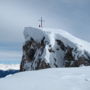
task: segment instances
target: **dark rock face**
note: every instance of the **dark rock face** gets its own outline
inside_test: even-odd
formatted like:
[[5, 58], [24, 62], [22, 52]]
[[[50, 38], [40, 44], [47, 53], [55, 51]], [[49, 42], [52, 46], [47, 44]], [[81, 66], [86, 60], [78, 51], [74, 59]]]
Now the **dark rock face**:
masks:
[[[66, 38], [63, 37], [58, 34], [51, 34], [51, 36], [49, 31], [48, 34], [45, 32], [44, 32], [41, 30], [34, 28], [29, 28], [25, 29], [26, 32], [24, 33], [26, 42], [25, 43], [23, 46], [23, 54], [21, 63], [20, 67], [20, 71], [33, 70], [43, 69], [47, 68], [51, 68], [66, 67], [78, 67], [82, 65], [88, 66], [89, 64], [90, 66], [90, 54], [88, 52], [81, 49], [80, 48], [80, 47], [73, 42], [72, 42]], [[37, 36], [34, 36], [35, 35]]]
[[[53, 65], [51, 65], [52, 62], [47, 63], [44, 57], [43, 56], [44, 52], [46, 55], [47, 53], [45, 53], [45, 51], [46, 43], [44, 42], [44, 38], [45, 38], [44, 36], [40, 43], [37, 43], [37, 42], [32, 39], [34, 38], [31, 38], [28, 42], [27, 40], [23, 47], [23, 54], [21, 63], [20, 67], [20, 71], [33, 70], [35, 70], [49, 68], [53, 67], [53, 66], [57, 68], [57, 67], [61, 67], [58, 63], [60, 62], [57, 60], [58, 59], [54, 57], [53, 59], [54, 61]], [[73, 48], [69, 46], [65, 46], [63, 42], [64, 41], [59, 40], [55, 40], [57, 45], [58, 45], [58, 49], [57, 47], [56, 50], [51, 46], [53, 45], [49, 45], [48, 52], [49, 50], [49, 53], [55, 55], [56, 53], [57, 52], [62, 51], [64, 53], [63, 60], [64, 60], [63, 63], [64, 61], [63, 66], [66, 67], [78, 67], [82, 65], [88, 66], [89, 64], [90, 66], [90, 58], [89, 54], [85, 51], [84, 50], [84, 54], [81, 54], [80, 50], [79, 52], [77, 48]], [[59, 53], [58, 55], [60, 55]]]
[[[65, 67], [78, 67], [82, 65], [85, 65], [86, 66], [90, 65], [90, 58], [89, 57], [87, 57], [88, 53], [85, 53], [79, 56], [79, 54], [81, 54], [81, 53], [79, 53], [79, 51], [77, 50], [77, 48], [75, 50], [73, 48], [67, 47], [67, 50], [64, 58], [65, 58]], [[78, 54], [78, 56], [76, 56]], [[84, 51], [85, 52], [85, 51]], [[73, 54], [74, 53], [74, 54]], [[79, 53], [79, 54], [78, 53]]]
[[78, 60], [74, 60], [73, 64], [69, 66], [72, 67], [78, 67], [82, 65], [87, 66], [89, 66], [90, 64], [90, 60], [85, 58], [86, 57], [82, 57], [78, 58]]
[[61, 40], [56, 40], [57, 43], [64, 52], [66, 49], [65, 45], [64, 44]]
[[35, 70], [41, 69], [50, 68], [50, 65], [43, 60], [42, 62], [40, 59], [38, 63], [37, 61], [37, 68], [36, 66]]
[[[28, 69], [32, 70], [36, 70], [41, 69], [50, 68], [50, 67], [49, 63], [46, 63], [44, 59], [45, 58], [41, 58], [43, 57], [44, 49], [45, 49], [45, 45], [46, 45], [44, 41], [45, 37], [44, 36], [40, 43], [38, 43], [31, 38], [31, 40], [26, 42], [24, 46], [23, 47], [23, 55], [20, 67], [20, 71], [30, 70]], [[30, 63], [30, 66], [28, 65], [27, 64], [28, 63]], [[26, 66], [25, 65], [26, 63]]]

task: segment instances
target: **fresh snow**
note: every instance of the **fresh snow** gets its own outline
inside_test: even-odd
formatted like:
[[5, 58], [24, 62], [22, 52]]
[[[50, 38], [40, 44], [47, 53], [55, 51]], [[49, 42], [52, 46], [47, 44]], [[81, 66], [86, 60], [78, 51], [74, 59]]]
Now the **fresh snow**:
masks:
[[[59, 29], [56, 29], [42, 28], [26, 27], [25, 26], [24, 33], [25, 41], [27, 41], [31, 39], [32, 37], [36, 42], [40, 43], [44, 36], [45, 38], [45, 40], [46, 44], [45, 49], [43, 53], [42, 57], [39, 58], [44, 58], [42, 59], [47, 61], [45, 62], [51, 63], [51, 67], [55, 67], [54, 62], [55, 64], [55, 59], [57, 60], [56, 65], [58, 65], [58, 67], [62, 67], [64, 63], [64, 58], [65, 52], [62, 50], [56, 50], [56, 48], [59, 48], [59, 45], [56, 44], [58, 43], [54, 40], [59, 40], [63, 42], [66, 47], [68, 46], [74, 49], [75, 50], [76, 48], [77, 50], [78, 53], [77, 54], [74, 50], [73, 53], [73, 56], [75, 56], [75, 60], [77, 60], [77, 57], [84, 56], [87, 58], [88, 58], [85, 54], [84, 55], [85, 51], [89, 54], [90, 54], [90, 50], [89, 46], [90, 48], [90, 43], [83, 40], [79, 39], [76, 37], [63, 30]], [[35, 57], [36, 59], [34, 61], [38, 60], [39, 56], [39, 55], [41, 52], [40, 48], [39, 50], [36, 51]], [[28, 63], [24, 66], [30, 69], [31, 63], [26, 62]], [[47, 50], [52, 49], [54, 49], [52, 50], [56, 52], [55, 53], [51, 53]], [[33, 65], [34, 69], [36, 65], [34, 64], [33, 64], [34, 66]], [[51, 48], [50, 46], [51, 44]]]
[[0, 79], [0, 90], [90, 90], [90, 67], [80, 67], [78, 68], [58, 68], [46, 69], [35, 71], [28, 71], [15, 74], [11, 76], [8, 76], [4, 78]]
[[[0, 90], [90, 90], [90, 66], [85, 67], [83, 66], [84, 67], [72, 68], [53, 68], [40, 70], [34, 71], [28, 71], [22, 72], [12, 75], [8, 75], [7, 77], [3, 78], [0, 79]], [[53, 49], [58, 48], [58, 46], [55, 41], [55, 39], [58, 39], [64, 42], [65, 46], [69, 46], [68, 45], [74, 48], [78, 47], [78, 49], [83, 51], [86, 50], [89, 54], [90, 52], [90, 48], [89, 50], [90, 43], [79, 39], [70, 34], [65, 31], [56, 29], [51, 29], [43, 28], [43, 31], [42, 28], [39, 29], [31, 27], [26, 27], [24, 31], [25, 40], [27, 41], [30, 40], [31, 37], [36, 41], [40, 43], [43, 37], [45, 37], [45, 42], [49, 42], [46, 44], [45, 50], [42, 56], [46, 58], [47, 62], [51, 62], [53, 66], [54, 61], [53, 61], [52, 57], [54, 57], [61, 62], [57, 62], [57, 64], [61, 64], [62, 67], [64, 52], [62, 50], [58, 51], [55, 51], [56, 54], [50, 54], [48, 51], [49, 47], [50, 48], [48, 44], [51, 44]], [[0, 67], [0, 69], [4, 70], [15, 69], [19, 69], [19, 65], [6, 65], [6, 66], [1, 64]], [[40, 53], [39, 50], [38, 50], [36, 54]], [[29, 64], [25, 66], [30, 66], [30, 65], [30, 63], [26, 63]], [[48, 54], [45, 54], [46, 53]], [[37, 58], [37, 55], [36, 56]]]
[[31, 39], [32, 37], [35, 41], [40, 42], [42, 39], [42, 37], [45, 37], [45, 41], [49, 41], [48, 35], [43, 31], [42, 30], [37, 28], [38, 29], [36, 29], [32, 27], [25, 27], [24, 29], [24, 33], [25, 39], [26, 41]]
[[90, 45], [90, 42], [85, 41], [78, 38], [65, 31], [61, 29], [55, 29], [43, 28], [43, 31], [45, 31], [49, 33], [50, 34], [52, 34], [48, 36], [51, 36], [51, 40], [54, 33], [54, 37], [57, 39], [58, 39], [62, 40], [66, 45], [68, 45], [72, 47], [76, 46], [81, 50], [85, 50], [89, 52], [90, 54], [90, 47], [89, 49]]
[[59, 39], [63, 41], [67, 47], [68, 46], [74, 47], [77, 46], [80, 50], [84, 51], [85, 50], [89, 52], [90, 54], [90, 47], [89, 49], [90, 45], [90, 42], [85, 41], [78, 38], [65, 31], [61, 29], [56, 29], [42, 28], [27, 27], [25, 27], [24, 32], [25, 40], [27, 40], [25, 41], [30, 40], [31, 37], [33, 37], [35, 41], [40, 42], [43, 36], [44, 37], [45, 35], [45, 39], [48, 43], [49, 41], [53, 47], [54, 46], [55, 40], [55, 39]]

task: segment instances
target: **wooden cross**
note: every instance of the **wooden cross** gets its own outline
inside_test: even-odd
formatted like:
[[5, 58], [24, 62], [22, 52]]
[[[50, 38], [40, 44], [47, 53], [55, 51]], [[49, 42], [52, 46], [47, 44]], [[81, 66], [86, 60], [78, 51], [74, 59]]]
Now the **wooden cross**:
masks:
[[39, 27], [43, 27], [43, 25], [44, 19], [43, 21], [42, 16], [40, 20], [39, 19], [40, 22]]

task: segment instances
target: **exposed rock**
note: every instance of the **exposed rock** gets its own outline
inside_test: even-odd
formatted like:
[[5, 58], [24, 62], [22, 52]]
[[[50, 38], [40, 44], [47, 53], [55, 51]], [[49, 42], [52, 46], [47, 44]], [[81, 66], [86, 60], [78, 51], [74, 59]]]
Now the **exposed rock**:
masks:
[[[79, 51], [76, 49], [75, 50], [72, 48], [68, 47], [67, 50], [67, 51], [64, 58], [65, 58], [65, 67], [78, 67], [82, 65], [86, 66], [90, 65], [90, 58], [88, 57], [86, 57], [84, 56], [88, 54], [86, 53], [82, 54], [84, 55], [78, 56], [80, 55], [76, 56], [77, 55]], [[73, 54], [74, 53], [76, 54]]]
[[81, 50], [79, 47], [81, 46], [78, 46], [67, 39], [63, 38], [59, 35], [55, 34], [56, 35], [52, 35], [52, 33], [48, 33], [43, 31], [39, 29], [28, 27], [30, 28], [26, 28], [24, 34], [25, 32], [25, 40], [26, 40], [24, 45], [23, 46], [23, 54], [21, 63], [20, 67], [20, 71], [33, 70], [43, 69], [47, 68], [60, 67], [78, 67], [82, 65], [88, 66], [89, 64], [90, 66], [90, 54], [85, 50]]
[[64, 52], [66, 49], [65, 45], [64, 44], [61, 40], [56, 40], [57, 43]]
[[[40, 43], [37, 43], [36, 40], [35, 42], [33, 38], [30, 39], [30, 41], [26, 41], [25, 45], [23, 47], [23, 55], [20, 67], [20, 71], [31, 70], [35, 70], [39, 69], [50, 68], [49, 62], [48, 64], [45, 60], [44, 61], [43, 54], [45, 53], [44, 50], [45, 52], [45, 47], [46, 43], [44, 41], [45, 37], [43, 37]], [[27, 68], [28, 65], [29, 68]], [[30, 64], [27, 64], [28, 63]]]

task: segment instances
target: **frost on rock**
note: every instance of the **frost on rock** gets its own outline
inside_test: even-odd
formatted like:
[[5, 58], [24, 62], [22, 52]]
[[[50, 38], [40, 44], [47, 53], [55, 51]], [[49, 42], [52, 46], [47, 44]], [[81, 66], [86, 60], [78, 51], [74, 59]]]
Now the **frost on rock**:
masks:
[[24, 30], [25, 44], [23, 46], [23, 53], [20, 69], [21, 71], [30, 70], [35, 70], [47, 68], [58, 67], [78, 67], [82, 65], [90, 65], [90, 50], [86, 48], [89, 47], [90, 43], [83, 41], [75, 37], [64, 31], [60, 30], [47, 29], [43, 29], [43, 30], [39, 28], [27, 27], [26, 26]]
[[46, 45], [48, 45], [49, 41], [48, 35], [43, 31], [42, 30], [29, 27], [26, 27], [24, 31], [25, 40], [26, 40], [24, 45], [23, 46], [23, 55], [21, 65], [20, 69], [21, 67], [21, 70], [32, 70], [46, 68], [46, 67], [49, 68], [50, 67], [48, 62], [47, 62], [45, 57], [46, 53]]

